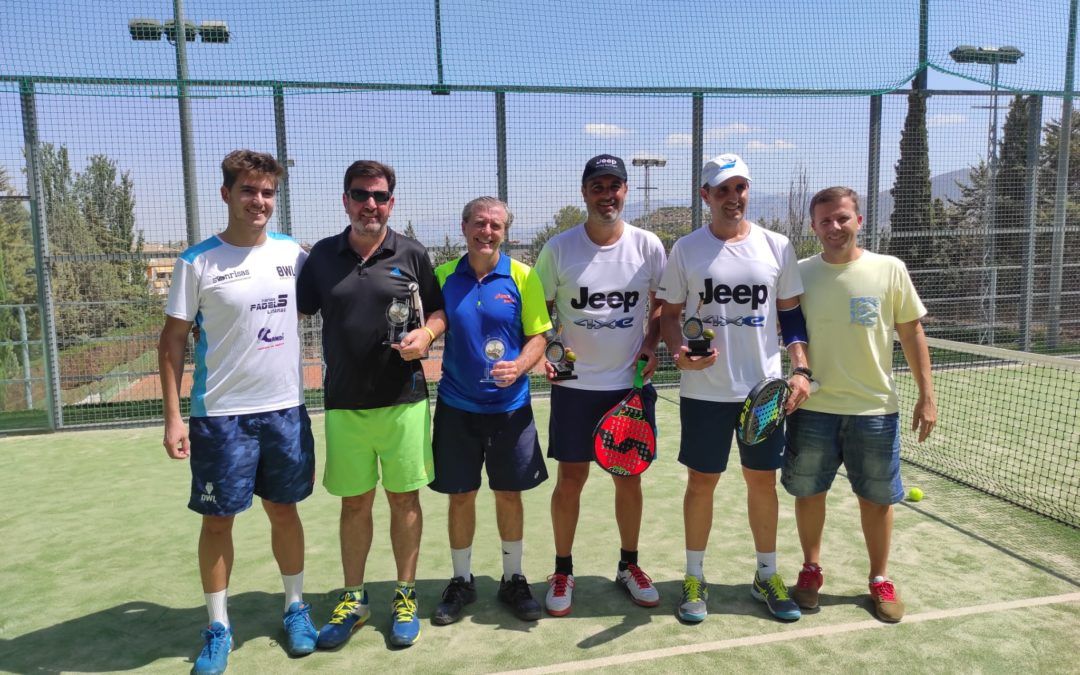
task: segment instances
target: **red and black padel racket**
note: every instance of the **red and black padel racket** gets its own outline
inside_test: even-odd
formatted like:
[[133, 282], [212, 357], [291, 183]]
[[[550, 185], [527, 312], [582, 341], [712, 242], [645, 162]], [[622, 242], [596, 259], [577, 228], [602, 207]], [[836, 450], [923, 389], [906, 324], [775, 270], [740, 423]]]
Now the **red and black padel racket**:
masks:
[[616, 476], [631, 476], [641, 474], [650, 466], [656, 455], [656, 440], [655, 431], [646, 417], [642, 395], [647, 358], [641, 356], [637, 363], [633, 389], [600, 419], [593, 433], [595, 462], [606, 471]]

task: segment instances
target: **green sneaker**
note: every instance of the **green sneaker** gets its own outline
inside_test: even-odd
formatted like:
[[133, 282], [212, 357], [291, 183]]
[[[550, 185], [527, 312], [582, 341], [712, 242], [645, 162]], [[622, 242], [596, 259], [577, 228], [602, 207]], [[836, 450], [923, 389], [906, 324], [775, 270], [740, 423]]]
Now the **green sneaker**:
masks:
[[708, 591], [705, 581], [687, 573], [684, 578], [683, 586], [682, 601], [678, 609], [678, 617], [685, 622], [696, 623], [703, 621], [707, 615], [707, 605]]
[[795, 621], [801, 617], [801, 612], [796, 602], [792, 600], [784, 583], [779, 573], [775, 573], [764, 583], [756, 573], [751, 591], [754, 598], [766, 603], [771, 614], [778, 619], [785, 621]]

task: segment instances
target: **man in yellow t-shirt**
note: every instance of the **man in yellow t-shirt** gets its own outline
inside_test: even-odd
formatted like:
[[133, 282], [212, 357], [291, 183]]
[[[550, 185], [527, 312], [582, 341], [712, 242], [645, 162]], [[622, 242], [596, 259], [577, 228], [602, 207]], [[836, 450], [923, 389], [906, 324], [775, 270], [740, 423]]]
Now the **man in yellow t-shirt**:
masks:
[[842, 462], [859, 501], [862, 527], [870, 562], [869, 587], [878, 619], [893, 623], [903, 618], [904, 606], [886, 571], [893, 523], [893, 505], [903, 499], [904, 491], [900, 477], [899, 403], [892, 372], [894, 328], [919, 391], [911, 423], [921, 443], [930, 433], [937, 419], [929, 352], [920, 320], [926, 313], [902, 260], [861, 249], [856, 240], [862, 222], [856, 193], [848, 187], [831, 187], [817, 193], [810, 202], [811, 225], [822, 246], [822, 253], [798, 263], [804, 289], [802, 304], [809, 335], [808, 357], [821, 388], [788, 419], [789, 448], [782, 473], [782, 484], [796, 499], [796, 516], [805, 562], [792, 596], [803, 609], [816, 608], [823, 579], [819, 561], [826, 510], [826, 495]]

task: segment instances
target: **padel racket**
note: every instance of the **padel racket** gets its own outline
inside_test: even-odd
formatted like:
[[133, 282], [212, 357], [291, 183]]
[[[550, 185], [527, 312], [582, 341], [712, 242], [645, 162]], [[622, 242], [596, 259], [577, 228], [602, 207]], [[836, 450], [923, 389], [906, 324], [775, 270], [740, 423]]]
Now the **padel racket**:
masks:
[[623, 399], [606, 413], [598, 423], [593, 433], [595, 461], [606, 471], [616, 476], [633, 476], [644, 472], [651, 464], [656, 455], [656, 442], [655, 431], [646, 417], [642, 396], [646, 360], [643, 356], [637, 363], [633, 388]]
[[[752, 446], [764, 441], [782, 424], [786, 416], [785, 405], [791, 390], [786, 380], [779, 378], [766, 378], [758, 383], [746, 397], [738, 419], [736, 435], [743, 444]], [[813, 381], [810, 388], [812, 393], [820, 387], [817, 382]]]

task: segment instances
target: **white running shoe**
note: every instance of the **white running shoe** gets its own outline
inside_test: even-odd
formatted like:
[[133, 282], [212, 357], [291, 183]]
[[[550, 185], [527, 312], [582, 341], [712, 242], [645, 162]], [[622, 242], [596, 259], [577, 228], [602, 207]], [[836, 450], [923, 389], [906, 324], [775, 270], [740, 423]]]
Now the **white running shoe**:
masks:
[[618, 570], [616, 582], [627, 590], [634, 603], [646, 607], [655, 607], [660, 603], [659, 593], [653, 585], [650, 577], [639, 566], [631, 564], [626, 570]]
[[575, 583], [573, 575], [566, 575], [557, 573], [548, 577], [549, 588], [545, 600], [545, 606], [548, 613], [553, 616], [564, 616], [570, 613], [572, 606], [572, 594]]

